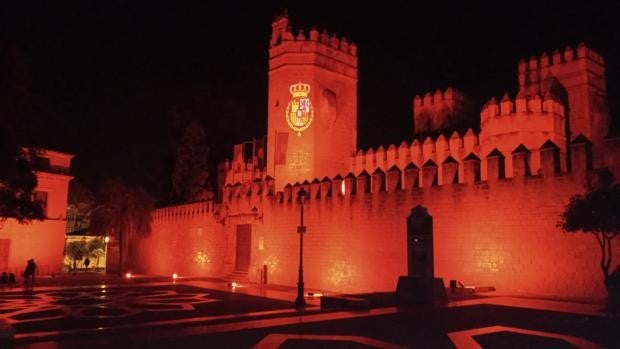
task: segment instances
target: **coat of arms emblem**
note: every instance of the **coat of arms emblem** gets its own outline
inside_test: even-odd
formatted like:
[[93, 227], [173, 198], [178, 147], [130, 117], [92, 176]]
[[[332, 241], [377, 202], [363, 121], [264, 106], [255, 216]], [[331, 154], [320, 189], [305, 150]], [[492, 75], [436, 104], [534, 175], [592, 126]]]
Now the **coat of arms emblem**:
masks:
[[297, 132], [299, 137], [303, 131], [309, 127], [313, 118], [313, 108], [310, 100], [308, 97], [310, 90], [310, 85], [301, 82], [291, 85], [289, 89], [293, 99], [288, 104], [286, 110], [286, 119], [290, 128]]

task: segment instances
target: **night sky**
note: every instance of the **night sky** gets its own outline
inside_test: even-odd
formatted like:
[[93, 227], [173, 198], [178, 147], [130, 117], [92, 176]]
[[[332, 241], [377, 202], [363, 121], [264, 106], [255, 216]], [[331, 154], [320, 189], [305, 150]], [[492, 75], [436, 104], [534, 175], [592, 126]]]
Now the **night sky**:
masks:
[[474, 103], [477, 111], [492, 96], [499, 98], [507, 91], [513, 98], [517, 91], [517, 63], [521, 59], [584, 42], [606, 58], [608, 91], [613, 116], [620, 108], [620, 9], [585, 2], [580, 6], [567, 8], [567, 1], [552, 5], [528, 4], [508, 7], [502, 2], [481, 5], [441, 3], [433, 6], [423, 2], [411, 2], [411, 10], [384, 1], [356, 2], [340, 7], [331, 2], [308, 1], [274, 2], [264, 6], [259, 2], [214, 4], [210, 2], [152, 1], [53, 1], [40, 2], [3, 1], [0, 5], [0, 119], [13, 123], [20, 141], [75, 154], [72, 171], [77, 180], [95, 188], [105, 179], [118, 177], [128, 182], [141, 184], [157, 197], [161, 196], [168, 178], [174, 145], [184, 118], [192, 117], [202, 120], [208, 133], [212, 163], [231, 155], [232, 144], [266, 134], [267, 69], [268, 47], [272, 20], [286, 7], [295, 33], [299, 27], [308, 30], [313, 24], [356, 42], [359, 48], [358, 147], [365, 149], [412, 139], [412, 99], [414, 95], [452, 86], [461, 89]]

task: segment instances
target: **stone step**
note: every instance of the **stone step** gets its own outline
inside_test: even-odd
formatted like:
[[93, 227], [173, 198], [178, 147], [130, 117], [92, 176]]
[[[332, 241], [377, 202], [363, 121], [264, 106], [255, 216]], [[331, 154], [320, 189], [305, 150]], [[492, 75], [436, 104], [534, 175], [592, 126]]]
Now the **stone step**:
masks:
[[248, 275], [248, 271], [246, 270], [236, 270], [231, 273], [223, 277], [223, 279], [227, 281], [244, 282], [248, 282], [249, 280]]
[[369, 301], [367, 299], [350, 296], [342, 295], [331, 295], [329, 296], [322, 296], [320, 302], [321, 309], [360, 309], [369, 309], [370, 307]]

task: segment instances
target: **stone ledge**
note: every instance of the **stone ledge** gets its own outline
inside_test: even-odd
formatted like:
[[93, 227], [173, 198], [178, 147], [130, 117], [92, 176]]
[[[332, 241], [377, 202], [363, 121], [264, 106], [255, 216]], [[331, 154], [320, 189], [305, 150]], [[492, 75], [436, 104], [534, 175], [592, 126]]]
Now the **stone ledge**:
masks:
[[370, 303], [367, 299], [346, 295], [331, 295], [329, 296], [322, 296], [320, 304], [322, 310], [327, 309], [370, 309]]

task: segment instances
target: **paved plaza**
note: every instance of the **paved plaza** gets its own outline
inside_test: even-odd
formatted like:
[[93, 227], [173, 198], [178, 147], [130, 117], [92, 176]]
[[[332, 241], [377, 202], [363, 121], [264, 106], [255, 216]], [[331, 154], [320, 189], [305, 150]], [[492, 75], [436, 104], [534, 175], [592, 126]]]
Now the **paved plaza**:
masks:
[[620, 347], [620, 317], [607, 315], [603, 304], [569, 302], [504, 296], [490, 292], [481, 296], [453, 299], [445, 306], [416, 305], [408, 306], [382, 305], [370, 309], [354, 310], [341, 309], [321, 310], [319, 299], [308, 299], [308, 306], [303, 312], [294, 309], [295, 289], [283, 287], [260, 287], [256, 285], [241, 285], [234, 289], [225, 281], [197, 279], [136, 278], [131, 280], [104, 278], [63, 277], [53, 280], [40, 279], [34, 287], [3, 288], [0, 294], [0, 313], [5, 321], [15, 332], [12, 348], [302, 348], [610, 348]]

